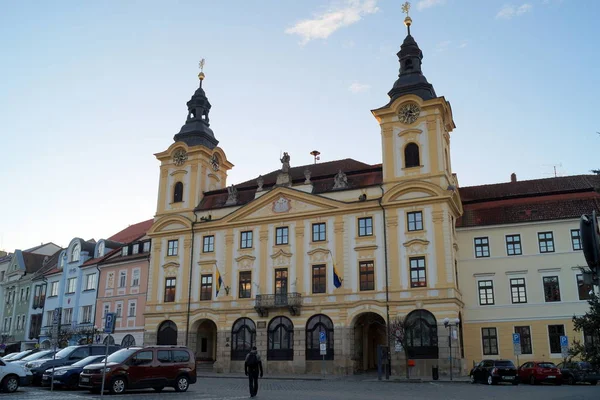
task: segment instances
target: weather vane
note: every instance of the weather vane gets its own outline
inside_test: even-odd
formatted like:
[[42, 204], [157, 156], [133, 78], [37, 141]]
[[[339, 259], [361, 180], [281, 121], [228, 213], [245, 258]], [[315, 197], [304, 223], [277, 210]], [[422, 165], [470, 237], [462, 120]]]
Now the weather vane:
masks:
[[205, 60], [206, 59], [202, 58], [199, 63], [200, 73], [198, 74], [198, 78], [200, 79], [201, 82], [205, 77], [205, 73], [204, 75], [203, 69], [205, 64]]
[[409, 15], [410, 6], [411, 8], [410, 2], [405, 2], [402, 6], [402, 12], [406, 14], [406, 16], [404, 20], [404, 22], [407, 27], [408, 31], [408, 35], [410, 35], [410, 27], [412, 23], [412, 20]]

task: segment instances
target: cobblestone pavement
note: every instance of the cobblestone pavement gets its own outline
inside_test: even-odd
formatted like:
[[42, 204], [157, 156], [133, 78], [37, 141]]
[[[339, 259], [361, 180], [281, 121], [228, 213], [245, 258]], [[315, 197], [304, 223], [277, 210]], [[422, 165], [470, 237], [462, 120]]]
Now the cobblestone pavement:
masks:
[[[353, 380], [315, 381], [273, 380], [259, 380], [260, 387], [257, 399], [273, 400], [277, 399], [294, 400], [298, 399], [321, 400], [398, 399], [417, 399], [421, 400], [438, 399], [450, 400], [457, 399], [528, 399], [542, 399], [546, 400], [559, 399], [595, 400], [600, 399], [600, 386], [581, 385], [571, 386], [564, 385], [559, 387], [546, 385], [535, 386], [525, 385], [514, 386], [510, 385], [487, 386], [482, 384], [454, 383], [437, 382], [433, 383], [412, 383], [380, 382]], [[124, 400], [138, 399], [144, 396], [144, 400], [193, 400], [233, 400], [249, 398], [247, 383], [244, 379], [213, 378], [201, 378], [185, 393], [177, 393], [170, 389], [166, 389], [160, 394], [151, 391], [134, 391], [120, 397]], [[47, 389], [27, 387], [20, 389], [18, 393], [3, 396], [20, 400], [79, 400], [84, 399], [97, 400], [101, 397], [84, 391], [59, 391], [51, 392]], [[112, 396], [104, 395], [109, 399], [116, 399]]]

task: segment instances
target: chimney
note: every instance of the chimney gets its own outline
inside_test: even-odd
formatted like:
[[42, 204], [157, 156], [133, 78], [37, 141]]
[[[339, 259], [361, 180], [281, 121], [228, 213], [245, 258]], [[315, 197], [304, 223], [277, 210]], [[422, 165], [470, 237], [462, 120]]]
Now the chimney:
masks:
[[511, 183], [513, 183], [517, 182], [517, 177], [515, 173], [512, 173], [511, 176]]

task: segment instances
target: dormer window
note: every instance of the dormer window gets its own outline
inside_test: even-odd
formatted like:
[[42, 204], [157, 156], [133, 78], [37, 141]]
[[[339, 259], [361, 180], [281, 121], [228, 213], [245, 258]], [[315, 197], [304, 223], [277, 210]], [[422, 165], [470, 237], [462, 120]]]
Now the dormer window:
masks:
[[420, 166], [420, 162], [419, 147], [416, 143], [408, 143], [404, 149], [405, 167], [406, 168], [416, 167]]
[[128, 251], [128, 247], [126, 246], [122, 248], [122, 256], [127, 256], [129, 254]]
[[147, 253], [150, 252], [150, 246], [151, 242], [150, 240], [143, 242], [143, 253]]
[[80, 257], [80, 250], [81, 252], [80, 246], [79, 244], [75, 244], [72, 250], [71, 255], [71, 262], [79, 261]]
[[177, 182], [174, 187], [173, 198], [173, 202], [175, 203], [182, 202], [183, 200], [183, 183], [181, 182]]
[[132, 254], [138, 254], [139, 252], [139, 243], [137, 243], [133, 245], [132, 250]]
[[100, 242], [98, 245], [98, 257], [102, 257], [104, 254], [105, 248], [105, 244], [104, 242]]

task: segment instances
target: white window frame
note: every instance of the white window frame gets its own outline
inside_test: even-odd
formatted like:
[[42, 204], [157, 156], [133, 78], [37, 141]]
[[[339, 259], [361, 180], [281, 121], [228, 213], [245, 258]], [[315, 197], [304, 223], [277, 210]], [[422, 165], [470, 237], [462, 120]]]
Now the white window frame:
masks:
[[[476, 287], [477, 303], [478, 307], [487, 307], [494, 306], [497, 304], [496, 299], [496, 283], [494, 278], [496, 278], [493, 276], [479, 276], [476, 280]], [[481, 282], [482, 281], [491, 281], [492, 283], [492, 290], [493, 304], [481, 304], [480, 299], [479, 282]]]
[[151, 246], [151, 241], [149, 240], [143, 242], [143, 248], [142, 252], [145, 253], [150, 252]]
[[[130, 317], [136, 317], [137, 315], [137, 301], [135, 300], [129, 300], [128, 303], [128, 310], [127, 316]], [[134, 313], [132, 316], [130, 312], [131, 310], [131, 308], [132, 304], [134, 307]]]
[[52, 281], [50, 285], [50, 297], [58, 296], [59, 290], [59, 281]]
[[[530, 295], [527, 277], [523, 274], [511, 274], [507, 273], [508, 283], [508, 292], [510, 303], [508, 304], [517, 305], [531, 304], [530, 298]], [[511, 280], [514, 279], [523, 279], [525, 283], [525, 292], [526, 302], [524, 303], [514, 303], [513, 304]], [[521, 326], [523, 325], [519, 325], [517, 326]]]
[[[115, 313], [117, 318], [122, 318], [123, 316], [123, 301], [119, 301], [115, 303]], [[120, 315], [119, 314], [119, 309], [121, 310]]]
[[110, 312], [110, 303], [103, 303], [103, 312], [102, 319], [104, 319], [106, 318], [106, 314]]
[[[96, 277], [97, 277], [96, 273], [90, 273], [85, 275], [86, 280], [85, 285], [85, 289], [83, 290], [95, 290], [97, 285], [97, 281]], [[90, 287], [90, 278], [93, 278], [93, 283], [92, 287]]]
[[140, 254], [139, 253], [139, 248], [140, 244], [139, 243], [135, 243], [134, 245], [133, 243], [132, 250], [132, 255]]
[[[62, 323], [65, 324], [71, 324], [73, 321], [73, 308], [65, 308], [63, 309], [62, 318]], [[69, 317], [67, 322], [67, 316]]]
[[71, 262], [76, 262], [80, 260], [81, 252], [80, 244], [78, 243], [76, 243], [73, 247], [71, 253]]
[[[564, 279], [561, 273], [561, 268], [555, 268], [549, 269], [540, 273], [541, 295], [542, 293], [541, 303], [548, 305], [564, 303], [565, 299], [564, 297], [565, 293], [563, 290], [563, 281]], [[546, 301], [545, 295], [544, 282], [544, 277], [552, 277], [554, 276], [558, 277], [559, 290], [560, 294], [560, 301], [554, 301], [550, 302]]]
[[120, 270], [119, 273], [119, 281], [118, 288], [125, 288], [127, 283], [127, 270]]
[[[92, 321], [92, 311], [93, 313], [92, 305], [86, 305], [81, 307], [81, 317], [80, 322], [83, 323], [91, 323]], [[89, 318], [87, 321], [85, 317], [85, 312], [86, 308], [89, 309]]]
[[[65, 294], [71, 294], [76, 292], [77, 286], [77, 277], [72, 277], [67, 279], [67, 285], [66, 289]], [[71, 282], [74, 282], [73, 286], [73, 290], [71, 290]]]
[[[133, 287], [137, 287], [140, 286], [141, 274], [141, 270], [140, 268], [136, 268], [132, 270], [131, 282], [131, 286]], [[137, 284], [135, 283], [136, 273], [137, 271], [137, 282], [138, 280]]]
[[98, 244], [98, 257], [102, 257], [104, 254], [105, 247], [105, 243], [106, 242], [102, 241]]

